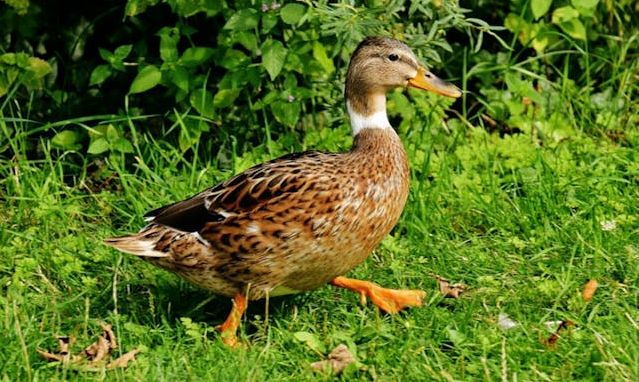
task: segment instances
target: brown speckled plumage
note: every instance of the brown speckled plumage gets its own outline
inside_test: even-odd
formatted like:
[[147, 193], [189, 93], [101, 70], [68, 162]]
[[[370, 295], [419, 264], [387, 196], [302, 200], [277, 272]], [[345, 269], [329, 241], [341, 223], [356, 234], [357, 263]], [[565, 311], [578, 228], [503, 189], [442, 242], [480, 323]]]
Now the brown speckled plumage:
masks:
[[372, 36], [358, 46], [350, 63], [346, 82], [345, 95], [355, 138], [352, 149], [345, 153], [310, 152], [288, 155], [254, 167], [214, 187], [183, 201], [147, 213], [148, 225], [136, 235], [107, 239], [106, 243], [123, 251], [140, 256], [158, 266], [174, 272], [199, 286], [219, 294], [234, 297], [234, 308], [222, 327], [224, 342], [235, 344], [235, 333], [247, 299], [311, 290], [328, 283], [356, 291], [369, 298], [383, 310], [392, 313], [408, 306], [420, 306], [423, 292], [385, 289], [369, 282], [340, 277], [363, 261], [390, 231], [400, 217], [408, 195], [409, 175], [406, 155], [399, 137], [391, 127], [386, 116], [385, 93], [394, 87], [410, 86], [454, 97], [461, 95], [458, 89], [438, 79], [420, 65], [409, 48], [397, 40]]
[[[369, 129], [357, 135], [351, 152], [340, 154], [312, 152], [288, 156], [254, 167], [219, 185], [182, 202], [152, 212], [153, 222], [134, 237], [114, 239], [113, 245], [127, 252], [127, 243], [151, 242], [157, 257], [145, 257], [148, 261], [176, 273], [202, 287], [222, 295], [233, 296], [250, 285], [250, 299], [260, 299], [279, 286], [298, 291], [314, 289], [347, 272], [363, 261], [397, 222], [408, 196], [408, 169], [405, 152], [398, 137], [393, 130]], [[179, 229], [181, 224], [192, 224], [184, 214], [191, 214], [196, 208], [205, 210], [212, 218], [197, 229], [200, 237]]]

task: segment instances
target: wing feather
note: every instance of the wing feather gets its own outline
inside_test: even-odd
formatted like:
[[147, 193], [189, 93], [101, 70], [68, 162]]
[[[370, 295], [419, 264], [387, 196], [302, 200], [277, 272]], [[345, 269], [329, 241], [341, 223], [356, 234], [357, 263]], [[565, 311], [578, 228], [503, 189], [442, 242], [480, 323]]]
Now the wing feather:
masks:
[[203, 191], [188, 199], [150, 211], [144, 216], [150, 221], [188, 232], [198, 232], [209, 222], [220, 222], [232, 216], [251, 211], [265, 204], [281, 200], [292, 195], [303, 191], [312, 185], [321, 186], [321, 182], [313, 182], [314, 171], [321, 165], [326, 165], [325, 161], [329, 160], [340, 154], [325, 153], [314, 151], [291, 154], [253, 167], [213, 187]]

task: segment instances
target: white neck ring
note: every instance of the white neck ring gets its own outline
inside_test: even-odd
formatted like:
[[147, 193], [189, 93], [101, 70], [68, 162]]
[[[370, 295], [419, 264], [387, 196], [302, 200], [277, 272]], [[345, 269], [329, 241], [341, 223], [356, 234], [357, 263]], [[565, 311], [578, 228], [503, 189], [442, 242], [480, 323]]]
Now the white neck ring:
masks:
[[354, 110], [353, 109], [349, 101], [347, 101], [347, 110], [349, 115], [353, 136], [356, 136], [362, 130], [367, 128], [386, 129], [392, 129], [386, 113], [386, 109], [378, 110], [367, 116], [361, 114]]

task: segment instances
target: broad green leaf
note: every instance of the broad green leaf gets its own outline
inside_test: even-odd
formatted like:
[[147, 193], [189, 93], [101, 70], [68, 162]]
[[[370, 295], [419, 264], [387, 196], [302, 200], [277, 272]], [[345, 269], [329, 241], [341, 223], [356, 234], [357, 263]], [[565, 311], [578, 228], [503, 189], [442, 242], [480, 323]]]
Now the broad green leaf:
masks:
[[518, 15], [510, 12], [504, 21], [504, 26], [510, 31], [517, 35], [519, 39], [522, 44], [527, 44], [531, 37], [531, 24]]
[[544, 36], [535, 37], [532, 41], [532, 46], [535, 51], [540, 54], [544, 52], [545, 48], [547, 47], [549, 43], [549, 39], [547, 35], [542, 35]]
[[130, 45], [123, 45], [115, 49], [114, 53], [113, 54], [115, 60], [120, 61], [124, 60], [131, 52], [132, 50], [132, 45], [128, 44]]
[[543, 102], [543, 99], [539, 93], [533, 88], [532, 82], [520, 79], [518, 76], [511, 72], [509, 72], [504, 76], [508, 89], [515, 94], [523, 97], [527, 97], [533, 101], [539, 104]]
[[58, 133], [52, 138], [51, 143], [56, 147], [64, 149], [69, 150], [76, 148], [80, 138], [79, 134], [75, 131], [69, 130], [65, 130]]
[[535, 19], [538, 19], [546, 14], [550, 8], [551, 4], [552, 4], [552, 0], [531, 0], [531, 7], [533, 15]]
[[180, 89], [188, 93], [189, 87], [189, 74], [186, 69], [180, 66], [176, 66], [171, 73], [171, 82], [177, 86]]
[[15, 55], [15, 65], [16, 65], [21, 68], [25, 69], [29, 67], [29, 59], [32, 58], [32, 57], [25, 53], [21, 52]]
[[216, 14], [221, 10], [222, 10], [224, 2], [217, 0], [176, 0], [169, 3], [174, 4], [174, 11], [181, 16], [188, 17], [196, 14], [200, 12], [205, 12], [208, 17], [214, 16]]
[[247, 70], [237, 71], [228, 71], [222, 78], [218, 83], [218, 89], [240, 89], [244, 87], [249, 81], [246, 75], [251, 75], [251, 71]]
[[586, 17], [596, 17], [597, 7], [599, 0], [571, 0], [571, 4], [577, 9], [581, 16]]
[[245, 32], [238, 32], [234, 35], [234, 39], [248, 50], [253, 53], [257, 52], [258, 46], [257, 38], [255, 33], [249, 32], [243, 31]]
[[112, 73], [111, 69], [109, 65], [104, 64], [99, 66], [95, 67], [91, 74], [90, 79], [90, 86], [93, 85], [100, 84], [106, 80]]
[[293, 127], [297, 122], [299, 118], [301, 110], [301, 104], [297, 101], [290, 102], [282, 100], [279, 100], [271, 104], [271, 109], [276, 120], [286, 126]]
[[262, 46], [262, 63], [265, 68], [269, 74], [271, 80], [274, 80], [280, 72], [284, 64], [285, 58], [286, 58], [287, 50], [280, 41], [276, 40], [267, 40]]
[[10, 84], [15, 82], [19, 76], [21, 71], [17, 68], [13, 67], [8, 67], [10, 68], [5, 68], [3, 69], [4, 73], [3, 73], [8, 83]]
[[93, 142], [93, 140], [104, 136], [106, 133], [108, 125], [97, 125], [88, 130], [89, 137]]
[[180, 36], [178, 28], [170, 28], [166, 27], [161, 29], [159, 33], [160, 39], [160, 55], [163, 62], [175, 62], [178, 58], [178, 54], [177, 45], [180, 39]]
[[274, 92], [270, 92], [264, 96], [260, 101], [265, 105], [269, 105], [276, 101], [278, 98], [279, 97], [278, 93]]
[[109, 150], [110, 148], [109, 142], [105, 138], [101, 137], [96, 139], [91, 142], [88, 148], [87, 152], [91, 154], [100, 154]]
[[600, 0], [571, 0], [571, 4], [576, 8], [593, 8], [597, 6]]
[[567, 34], [576, 39], [583, 40], [587, 40], [587, 33], [585, 28], [583, 24], [579, 19], [575, 18], [561, 23], [559, 25]]
[[100, 57], [104, 60], [108, 62], [112, 62], [113, 60], [114, 54], [109, 51], [105, 49], [101, 48], [98, 49]]
[[123, 138], [120, 137], [113, 142], [111, 144], [112, 149], [123, 153], [133, 153], [134, 149], [132, 145], [127, 139]]
[[247, 55], [240, 51], [235, 49], [228, 49], [225, 53], [221, 60], [219, 61], [219, 65], [227, 69], [232, 70], [244, 65], [245, 64], [250, 62], [250, 58]]
[[262, 15], [261, 26], [261, 30], [262, 34], [266, 35], [277, 25], [280, 18], [274, 13], [267, 12], [269, 13], [265, 13]]
[[14, 53], [6, 53], [1, 55], [0, 56], [0, 63], [8, 64], [10, 65], [14, 65], [16, 61], [16, 54]]
[[142, 13], [150, 6], [157, 4], [160, 0], [128, 0], [125, 7], [125, 15], [132, 17]]
[[288, 73], [285, 78], [283, 82], [283, 88], [289, 90], [287, 91], [292, 91], [292, 90], [297, 88], [298, 83], [297, 81], [297, 77], [292, 73]]
[[218, 108], [226, 107], [232, 104], [233, 102], [238, 96], [240, 92], [240, 89], [220, 89], [215, 95], [213, 101], [214, 106]]
[[196, 66], [201, 64], [208, 60], [212, 56], [214, 52], [213, 48], [201, 47], [192, 47], [186, 49], [180, 58], [180, 62], [187, 66]]
[[313, 57], [317, 60], [324, 70], [328, 74], [332, 73], [335, 69], [333, 62], [328, 56], [325, 48], [322, 44], [318, 42], [314, 42], [313, 47]]
[[293, 335], [295, 339], [307, 345], [311, 349], [317, 352], [321, 353], [325, 353], [326, 349], [325, 345], [321, 342], [317, 336], [311, 333], [303, 331], [299, 331], [294, 333]]
[[199, 114], [205, 117], [209, 118], [213, 118], [215, 113], [213, 101], [213, 97], [210, 92], [202, 89], [199, 89], [191, 93], [189, 100], [190, 104], [197, 110]]
[[11, 82], [6, 78], [2, 75], [0, 75], [0, 97], [2, 97], [7, 93], [12, 82]]
[[52, 69], [49, 63], [39, 58], [33, 57], [28, 57], [28, 70], [34, 77], [38, 79], [43, 77], [52, 72]]
[[133, 81], [131, 85], [129, 90], [129, 94], [134, 94], [144, 92], [156, 86], [161, 80], [162, 75], [159, 69], [152, 65], [150, 65], [143, 68], [138, 74]]
[[543, 23], [538, 23], [533, 25], [532, 32], [533, 39], [531, 44], [537, 53], [543, 53], [545, 49], [551, 42], [551, 37], [554, 33], [550, 31], [548, 26]]
[[574, 19], [579, 17], [579, 12], [574, 8], [570, 6], [566, 6], [559, 8], [555, 9], [552, 16], [552, 23], [557, 24]]
[[280, 11], [280, 15], [284, 23], [294, 25], [292, 24], [297, 24], [304, 15], [307, 8], [304, 5], [296, 3], [290, 3], [283, 6]]
[[108, 124], [106, 130], [106, 137], [109, 142], [115, 142], [120, 136], [120, 134], [117, 128], [112, 124]]
[[258, 25], [260, 16], [257, 10], [249, 8], [240, 10], [233, 14], [228, 20], [224, 26], [223, 29], [233, 30], [237, 31], [255, 29]]

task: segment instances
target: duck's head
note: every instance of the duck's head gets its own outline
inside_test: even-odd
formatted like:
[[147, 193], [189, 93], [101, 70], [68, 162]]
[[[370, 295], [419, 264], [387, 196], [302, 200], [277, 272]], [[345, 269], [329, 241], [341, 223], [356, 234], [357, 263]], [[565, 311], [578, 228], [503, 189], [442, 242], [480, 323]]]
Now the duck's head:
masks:
[[358, 134], [363, 128], [390, 128], [386, 113], [386, 101], [385, 94], [390, 90], [397, 87], [412, 87], [433, 92], [442, 95], [456, 98], [462, 94], [459, 88], [438, 78], [421, 65], [409, 47], [405, 44], [395, 39], [384, 37], [368, 37], [358, 45], [350, 61], [346, 82], [345, 96], [354, 136]]

